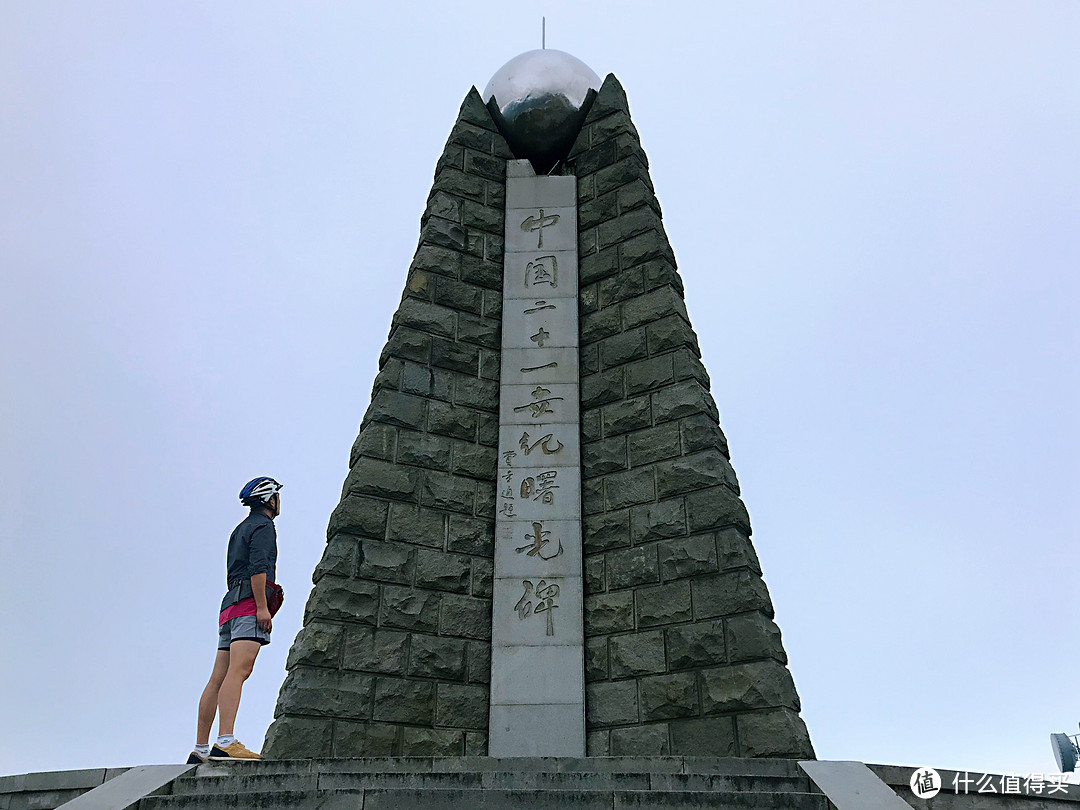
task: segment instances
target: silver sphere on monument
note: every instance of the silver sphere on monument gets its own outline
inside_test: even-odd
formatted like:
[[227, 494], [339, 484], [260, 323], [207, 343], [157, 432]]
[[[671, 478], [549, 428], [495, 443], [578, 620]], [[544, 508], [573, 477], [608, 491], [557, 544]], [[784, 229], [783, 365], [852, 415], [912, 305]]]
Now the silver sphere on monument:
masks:
[[567, 53], [550, 48], [524, 52], [510, 60], [495, 73], [484, 90], [483, 98], [509, 145], [519, 159], [529, 159], [538, 172], [546, 173], [568, 154], [575, 140], [601, 81], [595, 72], [579, 59]]

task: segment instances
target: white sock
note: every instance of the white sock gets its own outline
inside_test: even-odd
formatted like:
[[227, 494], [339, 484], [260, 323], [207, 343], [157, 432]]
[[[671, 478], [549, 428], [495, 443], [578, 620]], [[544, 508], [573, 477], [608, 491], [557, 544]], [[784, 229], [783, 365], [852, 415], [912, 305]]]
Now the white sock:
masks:
[[231, 744], [236, 741], [236, 737], [231, 734], [229, 735], [219, 735], [217, 739], [217, 745], [220, 747], [225, 747]]
[[208, 742], [208, 744], [196, 744], [193, 750], [201, 756], [207, 756], [210, 750], [210, 746]]

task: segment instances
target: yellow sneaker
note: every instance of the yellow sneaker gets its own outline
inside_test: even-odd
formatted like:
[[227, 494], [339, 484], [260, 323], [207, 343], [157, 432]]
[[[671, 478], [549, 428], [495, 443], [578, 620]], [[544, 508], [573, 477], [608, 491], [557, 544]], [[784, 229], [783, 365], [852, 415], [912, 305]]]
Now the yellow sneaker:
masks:
[[212, 746], [208, 759], [212, 761], [235, 760], [260, 760], [260, 755], [249, 750], [241, 743], [237, 739], [233, 743], [223, 747], [216, 744]]

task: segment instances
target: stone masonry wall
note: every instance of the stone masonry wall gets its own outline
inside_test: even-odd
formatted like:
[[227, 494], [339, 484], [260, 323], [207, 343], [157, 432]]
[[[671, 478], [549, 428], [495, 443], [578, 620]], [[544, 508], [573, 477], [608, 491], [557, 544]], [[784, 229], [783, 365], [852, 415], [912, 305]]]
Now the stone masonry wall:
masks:
[[420, 240], [380, 363], [370, 404], [352, 449], [340, 504], [330, 518], [326, 550], [315, 572], [302, 628], [290, 650], [284, 682], [262, 754], [271, 759], [374, 756], [486, 754], [500, 350], [505, 164], [511, 153], [474, 88], [465, 99], [438, 166], [421, 227]]
[[683, 288], [623, 89], [609, 74], [594, 103], [568, 161], [579, 187], [582, 443], [585, 575], [586, 701], [588, 755], [814, 756], [767, 592], [750, 538], [750, 527], [697, 344], [683, 301]]

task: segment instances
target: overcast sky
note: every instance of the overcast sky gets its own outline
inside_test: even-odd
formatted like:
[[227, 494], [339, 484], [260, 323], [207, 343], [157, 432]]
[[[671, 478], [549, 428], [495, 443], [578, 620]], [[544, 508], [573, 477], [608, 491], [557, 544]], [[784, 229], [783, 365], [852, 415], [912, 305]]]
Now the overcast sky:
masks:
[[347, 462], [412, 254], [435, 164], [465, 93], [518, 53], [539, 46], [541, 13], [547, 15], [548, 44], [622, 80], [645, 149], [745, 500], [810, 733], [819, 757], [1021, 774], [1055, 771], [1048, 733], [1078, 730], [1080, 647], [1076, 642], [1080, 335], [1080, 3], [1042, 1], [606, 3], [72, 3], [0, 1], [0, 773], [183, 761], [193, 744], [196, 704], [214, 657], [227, 535], [245, 513], [235, 497], [245, 480], [267, 474], [285, 482], [278, 577], [289, 596], [245, 691], [236, 733], [257, 750], [266, 731]]

